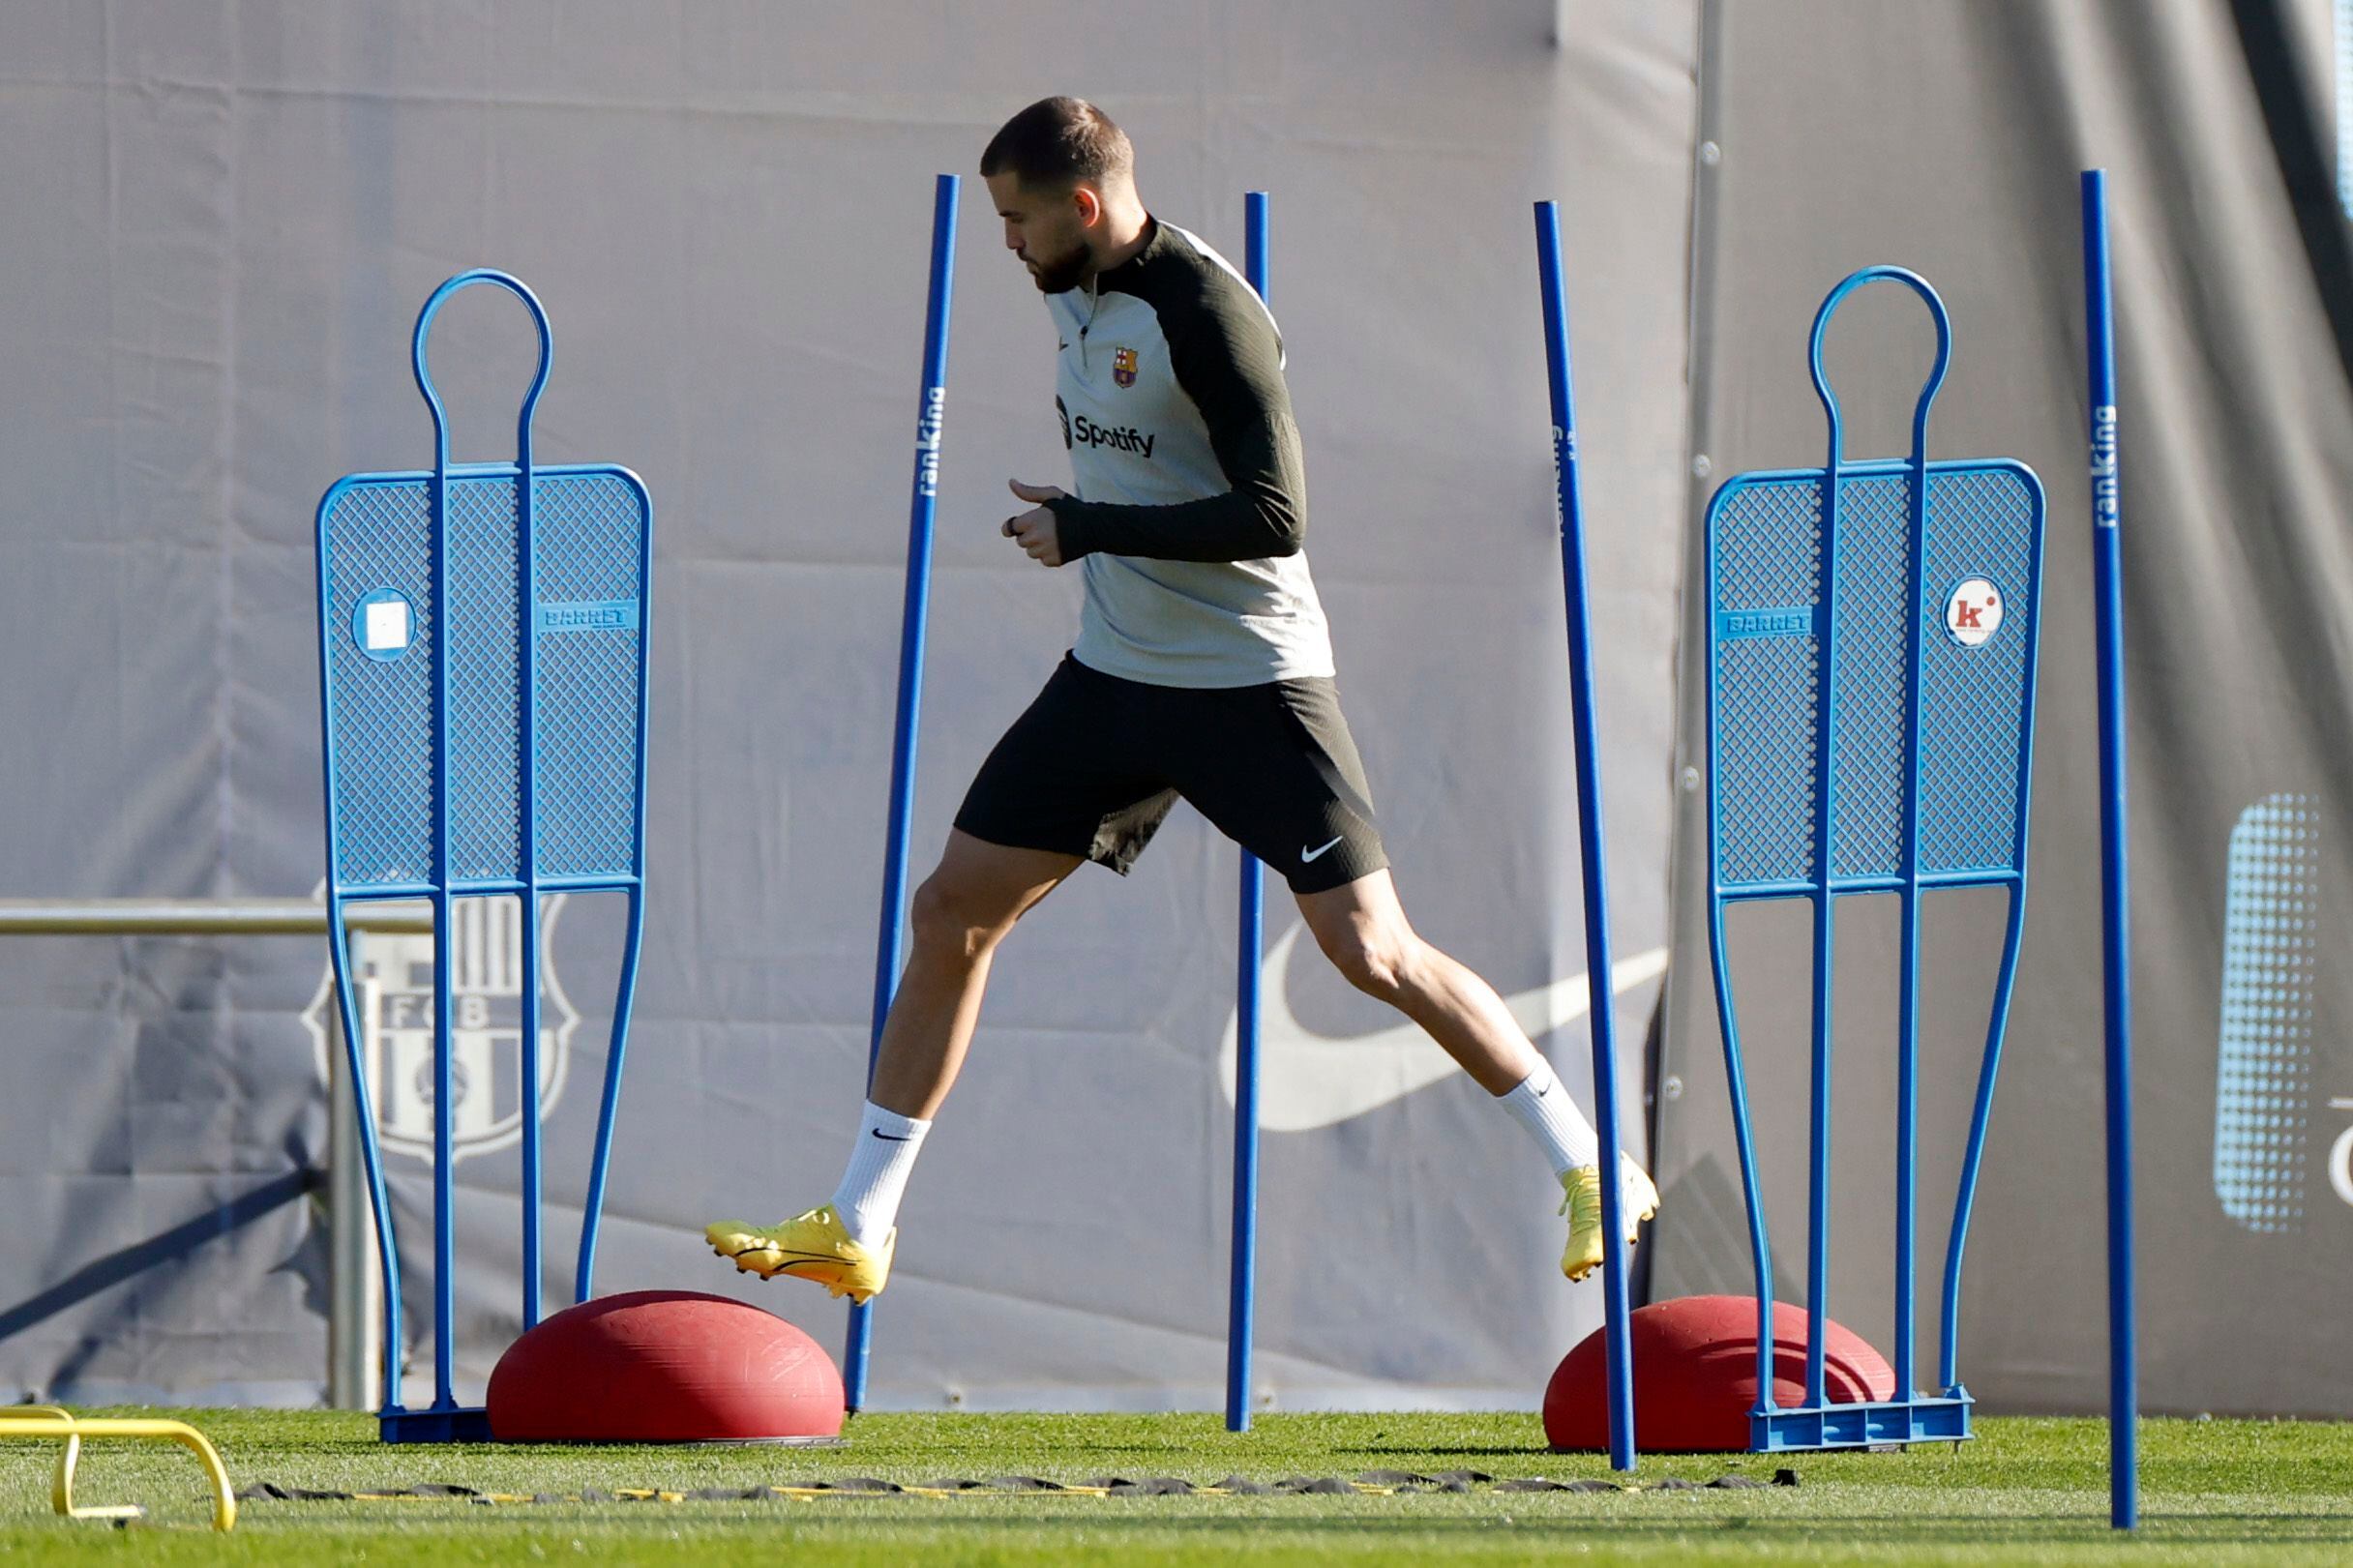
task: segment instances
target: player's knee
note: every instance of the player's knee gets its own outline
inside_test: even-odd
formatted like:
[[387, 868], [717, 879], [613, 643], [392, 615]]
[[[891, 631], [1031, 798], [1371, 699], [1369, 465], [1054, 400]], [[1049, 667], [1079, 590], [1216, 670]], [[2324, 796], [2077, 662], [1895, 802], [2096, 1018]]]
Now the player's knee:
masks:
[[1413, 937], [1387, 929], [1352, 925], [1324, 942], [1325, 951], [1344, 977], [1360, 991], [1385, 1001], [1395, 1001], [1404, 991], [1412, 960]]
[[909, 932], [916, 958], [929, 962], [969, 966], [987, 955], [1003, 933], [990, 912], [981, 909], [937, 873], [918, 886], [909, 905]]

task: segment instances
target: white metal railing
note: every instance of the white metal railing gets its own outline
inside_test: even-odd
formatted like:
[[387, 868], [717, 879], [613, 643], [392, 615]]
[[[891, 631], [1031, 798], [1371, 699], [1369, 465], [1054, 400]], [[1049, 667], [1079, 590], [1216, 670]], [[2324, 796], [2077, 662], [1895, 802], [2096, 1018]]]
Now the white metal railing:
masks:
[[[374, 1409], [380, 1386], [382, 1318], [380, 1271], [358, 1136], [357, 1115], [342, 1034], [340, 1007], [327, 1008], [327, 1050], [330, 1125], [327, 1181], [330, 1267], [328, 1371], [329, 1405], [336, 1408]], [[109, 899], [81, 901], [0, 900], [0, 936], [188, 935], [193, 936], [327, 935], [327, 913], [322, 904], [292, 899], [177, 900]], [[432, 906], [420, 901], [362, 902], [345, 907], [346, 928], [352, 932], [354, 973], [366, 973], [360, 948], [366, 932], [431, 933]]]
[[[324, 936], [328, 929], [324, 905], [302, 900], [275, 899], [190, 900], [103, 899], [82, 901], [0, 900], [0, 935], [104, 935], [129, 934], [234, 935], [296, 934]], [[355, 903], [347, 909], [346, 927], [354, 931], [431, 932], [431, 907], [424, 901]]]

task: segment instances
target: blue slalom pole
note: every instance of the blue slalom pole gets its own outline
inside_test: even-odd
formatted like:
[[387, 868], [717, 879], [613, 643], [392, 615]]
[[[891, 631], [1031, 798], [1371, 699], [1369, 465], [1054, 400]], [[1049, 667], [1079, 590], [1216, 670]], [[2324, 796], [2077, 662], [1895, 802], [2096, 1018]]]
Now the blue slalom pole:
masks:
[[[871, 1019], [869, 1085], [902, 965], [908, 841], [911, 833], [915, 768], [948, 352], [948, 337], [960, 177], [943, 174], [937, 178], [921, 392], [914, 453], [886, 849]], [[847, 1408], [854, 1413], [864, 1405], [869, 1370], [872, 1304], [853, 1304], [849, 1312], [844, 1372]]]
[[2123, 1530], [2137, 1524], [2136, 1346], [2131, 1139], [2127, 781], [2120, 535], [2121, 506], [2105, 170], [2089, 170], [2081, 175], [2090, 394], [2090, 441], [2100, 763], [2107, 1179], [2112, 1525]]
[[1573, 415], [1569, 339], [1561, 256], [1558, 204], [1544, 200], [1534, 210], [1548, 366], [1566, 611], [1596, 1128], [1602, 1164], [1600, 1184], [1604, 1247], [1605, 1349], [1611, 1463], [1614, 1470], [1631, 1470], [1636, 1459], [1628, 1321], [1630, 1303], [1623, 1237], [1619, 1105], [1611, 961], [1587, 575]]
[[[1251, 1420], [1252, 1354], [1254, 1336], [1259, 1127], [1258, 1108], [1263, 935], [1263, 864], [1245, 848], [1239, 854], [1236, 1026], [1232, 1242], [1226, 1410], [1227, 1430], [1237, 1433], [1249, 1430]], [[1245, 193], [1245, 278], [1264, 302], [1268, 287], [1267, 195], [1263, 191]]]

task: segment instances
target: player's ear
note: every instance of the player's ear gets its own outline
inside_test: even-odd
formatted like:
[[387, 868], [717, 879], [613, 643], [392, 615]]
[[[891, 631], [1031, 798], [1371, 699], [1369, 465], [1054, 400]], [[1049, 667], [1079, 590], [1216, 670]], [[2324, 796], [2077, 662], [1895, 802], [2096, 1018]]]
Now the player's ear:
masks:
[[1100, 192], [1087, 184], [1080, 184], [1073, 188], [1072, 198], [1081, 225], [1085, 227], [1093, 227], [1103, 214], [1103, 202]]

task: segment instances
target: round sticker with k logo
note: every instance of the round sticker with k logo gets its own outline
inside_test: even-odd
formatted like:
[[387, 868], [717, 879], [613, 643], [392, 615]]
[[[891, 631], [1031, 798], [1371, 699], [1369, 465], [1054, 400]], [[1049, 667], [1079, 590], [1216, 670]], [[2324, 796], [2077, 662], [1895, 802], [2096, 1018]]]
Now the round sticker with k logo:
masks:
[[1962, 581], [1950, 592], [1944, 611], [1944, 623], [1947, 634], [1956, 643], [1965, 647], [1978, 647], [1987, 642], [2000, 628], [2003, 616], [2003, 600], [1995, 586], [1985, 578], [1973, 577]]

